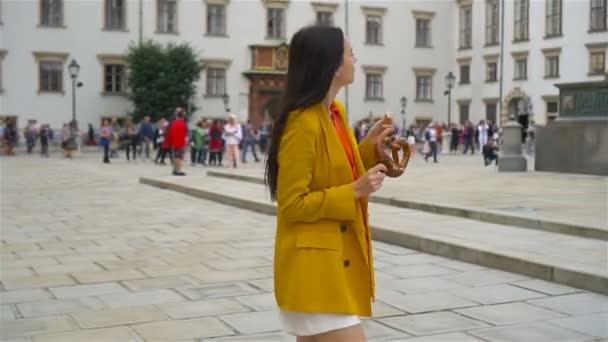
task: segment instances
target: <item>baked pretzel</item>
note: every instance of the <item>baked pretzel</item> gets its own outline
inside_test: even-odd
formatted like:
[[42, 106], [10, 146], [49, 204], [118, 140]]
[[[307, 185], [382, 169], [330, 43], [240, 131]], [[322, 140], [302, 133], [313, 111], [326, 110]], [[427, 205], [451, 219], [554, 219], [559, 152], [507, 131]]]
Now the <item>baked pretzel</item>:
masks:
[[[383, 148], [379, 148], [380, 158], [380, 162], [386, 166], [387, 170], [386, 175], [393, 178], [401, 176], [405, 171], [411, 155], [409, 145], [404, 138], [398, 138], [393, 141], [392, 136], [396, 133], [392, 132], [391, 136], [387, 136], [384, 140], [384, 145], [390, 148], [392, 153], [392, 159]], [[403, 150], [402, 160], [399, 159], [399, 150]]]

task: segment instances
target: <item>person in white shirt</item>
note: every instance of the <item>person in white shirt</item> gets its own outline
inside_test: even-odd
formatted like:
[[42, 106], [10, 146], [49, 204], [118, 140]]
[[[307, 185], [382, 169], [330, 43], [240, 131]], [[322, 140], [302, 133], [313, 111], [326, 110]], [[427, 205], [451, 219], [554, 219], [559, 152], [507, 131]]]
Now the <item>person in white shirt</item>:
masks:
[[435, 163], [437, 163], [438, 162], [437, 157], [437, 134], [435, 129], [433, 126], [429, 125], [425, 134], [425, 137], [429, 146], [429, 151], [425, 156], [425, 161], [428, 162], [428, 158], [432, 155]]
[[226, 166], [228, 167], [232, 166], [235, 168], [239, 166], [239, 145], [242, 138], [242, 133], [241, 126], [237, 123], [236, 119], [236, 115], [232, 114], [229, 116], [228, 123], [224, 127], [224, 132], [223, 136], [225, 141], [226, 147]]
[[482, 120], [478, 126], [478, 139], [480, 150], [484, 146], [486, 145], [488, 138], [488, 133], [489, 127], [487, 123], [483, 120]]

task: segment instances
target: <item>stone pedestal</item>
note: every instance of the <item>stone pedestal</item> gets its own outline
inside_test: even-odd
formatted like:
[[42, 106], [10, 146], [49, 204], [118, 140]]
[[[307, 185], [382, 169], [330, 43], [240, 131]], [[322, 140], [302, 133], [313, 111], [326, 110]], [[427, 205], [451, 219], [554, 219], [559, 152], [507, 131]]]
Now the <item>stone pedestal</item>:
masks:
[[518, 172], [527, 171], [527, 159], [522, 155], [521, 132], [522, 126], [517, 122], [513, 120], [509, 121], [502, 127], [503, 131], [503, 142], [502, 149], [500, 152], [498, 163], [498, 170], [501, 172]]
[[442, 148], [441, 153], [443, 154], [445, 154], [449, 153], [451, 138], [451, 132], [446, 132], [445, 130], [442, 134]]
[[608, 176], [608, 81], [599, 81], [556, 85], [560, 90], [560, 99], [559, 118], [546, 126], [537, 130], [535, 161], [535, 170], [542, 171], [574, 173]]
[[588, 120], [558, 120], [550, 123], [546, 126], [537, 130], [535, 162], [535, 171], [541, 171], [575, 173], [608, 176], [608, 120], [590, 119]]

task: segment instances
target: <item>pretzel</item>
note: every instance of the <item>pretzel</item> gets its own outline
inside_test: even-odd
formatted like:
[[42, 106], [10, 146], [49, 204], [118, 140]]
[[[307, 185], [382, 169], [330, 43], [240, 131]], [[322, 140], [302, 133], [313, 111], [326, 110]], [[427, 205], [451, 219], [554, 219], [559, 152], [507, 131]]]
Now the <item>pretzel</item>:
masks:
[[[380, 158], [380, 163], [384, 164], [387, 169], [386, 176], [393, 178], [401, 176], [405, 171], [411, 155], [409, 145], [404, 138], [398, 138], [393, 141], [392, 137], [395, 133], [394, 131], [391, 135], [386, 137], [383, 142], [385, 146], [390, 147], [392, 154], [392, 159], [383, 148], [379, 148]], [[403, 150], [402, 160], [399, 159], [399, 150]]]

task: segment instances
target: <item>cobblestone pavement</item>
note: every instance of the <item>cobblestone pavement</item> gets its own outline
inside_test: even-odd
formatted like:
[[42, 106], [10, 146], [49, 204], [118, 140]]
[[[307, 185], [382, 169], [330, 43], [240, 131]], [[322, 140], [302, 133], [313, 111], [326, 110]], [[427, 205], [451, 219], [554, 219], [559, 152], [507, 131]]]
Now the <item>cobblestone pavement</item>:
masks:
[[[118, 161], [103, 166], [98, 155], [87, 154], [70, 161], [53, 157], [47, 160], [25, 156], [0, 159], [1, 194], [0, 341], [200, 341], [292, 341], [293, 337], [281, 332], [272, 290], [272, 266], [274, 217], [234, 208], [138, 184], [138, 176], [166, 175], [170, 170], [150, 163]], [[571, 288], [447, 259], [385, 244], [375, 243], [378, 290], [373, 319], [364, 321], [367, 335], [371, 341], [593, 341], [608, 338], [608, 298]], [[185, 171], [201, 173], [200, 169], [189, 168]]]

